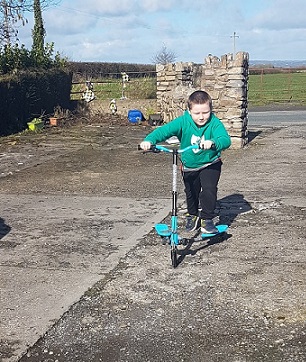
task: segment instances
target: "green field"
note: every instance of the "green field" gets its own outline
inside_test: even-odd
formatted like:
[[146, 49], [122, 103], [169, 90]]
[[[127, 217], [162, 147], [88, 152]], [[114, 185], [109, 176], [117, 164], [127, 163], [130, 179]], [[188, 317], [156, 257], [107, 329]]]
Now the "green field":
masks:
[[[292, 72], [272, 74], [249, 75], [248, 98], [250, 106], [259, 106], [272, 104], [289, 103], [293, 105], [306, 105], [306, 72], [301, 71], [299, 72]], [[93, 81], [95, 97], [102, 100], [125, 97], [132, 99], [152, 99], [156, 98], [156, 78], [151, 77], [139, 78], [138, 77], [129, 79], [124, 88], [121, 79], [103, 79]], [[73, 84], [71, 99], [80, 99], [84, 88], [84, 84]]]
[[306, 72], [290, 72], [286, 73], [269, 74], [257, 75], [249, 75], [249, 86], [248, 97], [250, 106], [284, 103], [290, 103], [294, 105], [306, 105]]
[[[150, 77], [142, 77], [140, 78], [133, 78], [126, 82], [124, 86], [121, 79], [104, 79], [92, 81], [95, 95], [97, 99], [105, 100], [114, 98], [118, 99], [122, 97], [126, 97], [132, 99], [152, 99], [156, 98], [156, 78]], [[84, 91], [84, 84], [74, 83], [72, 89], [71, 99], [80, 99], [83, 91]]]

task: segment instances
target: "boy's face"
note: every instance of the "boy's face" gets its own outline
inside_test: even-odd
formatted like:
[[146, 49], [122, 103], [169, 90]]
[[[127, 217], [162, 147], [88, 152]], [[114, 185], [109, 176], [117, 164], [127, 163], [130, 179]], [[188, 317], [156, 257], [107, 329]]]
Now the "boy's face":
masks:
[[202, 126], [206, 124], [207, 120], [208, 121], [211, 114], [211, 110], [209, 102], [202, 104], [192, 104], [192, 106], [190, 110], [189, 111], [191, 116], [193, 120], [198, 126]]

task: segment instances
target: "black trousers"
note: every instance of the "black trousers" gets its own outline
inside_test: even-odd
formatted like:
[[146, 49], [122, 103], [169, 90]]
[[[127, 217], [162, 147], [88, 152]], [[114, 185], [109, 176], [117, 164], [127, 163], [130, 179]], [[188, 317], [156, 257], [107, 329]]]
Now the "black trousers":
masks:
[[199, 215], [201, 219], [211, 219], [215, 216], [214, 212], [216, 207], [217, 197], [218, 183], [220, 178], [222, 162], [220, 161], [200, 170], [196, 171], [183, 172], [183, 177], [185, 188], [187, 207], [188, 213], [191, 215]]

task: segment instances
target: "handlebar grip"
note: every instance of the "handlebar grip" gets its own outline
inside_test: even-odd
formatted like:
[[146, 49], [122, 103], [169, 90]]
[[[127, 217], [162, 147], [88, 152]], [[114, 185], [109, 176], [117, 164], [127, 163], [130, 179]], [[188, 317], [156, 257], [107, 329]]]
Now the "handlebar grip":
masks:
[[151, 145], [150, 149], [146, 150], [143, 150], [140, 146], [139, 144], [137, 147], [138, 151], [143, 151], [144, 153], [146, 152], [150, 152], [157, 153], [162, 152], [155, 146], [157, 145]]
[[[216, 150], [216, 146], [215, 143], [213, 143], [210, 148], [210, 150]], [[199, 148], [204, 149], [200, 147], [200, 146], [199, 144]]]

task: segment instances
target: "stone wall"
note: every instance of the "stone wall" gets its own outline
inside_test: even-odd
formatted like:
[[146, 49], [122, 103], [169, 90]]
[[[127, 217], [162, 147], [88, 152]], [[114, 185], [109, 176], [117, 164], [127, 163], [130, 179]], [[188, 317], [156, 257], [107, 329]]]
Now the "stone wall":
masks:
[[247, 144], [248, 140], [248, 132], [247, 128], [248, 120], [248, 106], [247, 99], [249, 64], [249, 54], [244, 52], [238, 52], [234, 58], [232, 54], [223, 55], [220, 59], [211, 55], [205, 58], [205, 64], [184, 63], [180, 62], [178, 63], [156, 66], [157, 76], [157, 104], [164, 121], [167, 122], [183, 113], [187, 107], [187, 97], [194, 91], [200, 89], [207, 91], [211, 95], [213, 102], [213, 110], [216, 116], [220, 118], [230, 135], [232, 140], [232, 148], [240, 148]]

